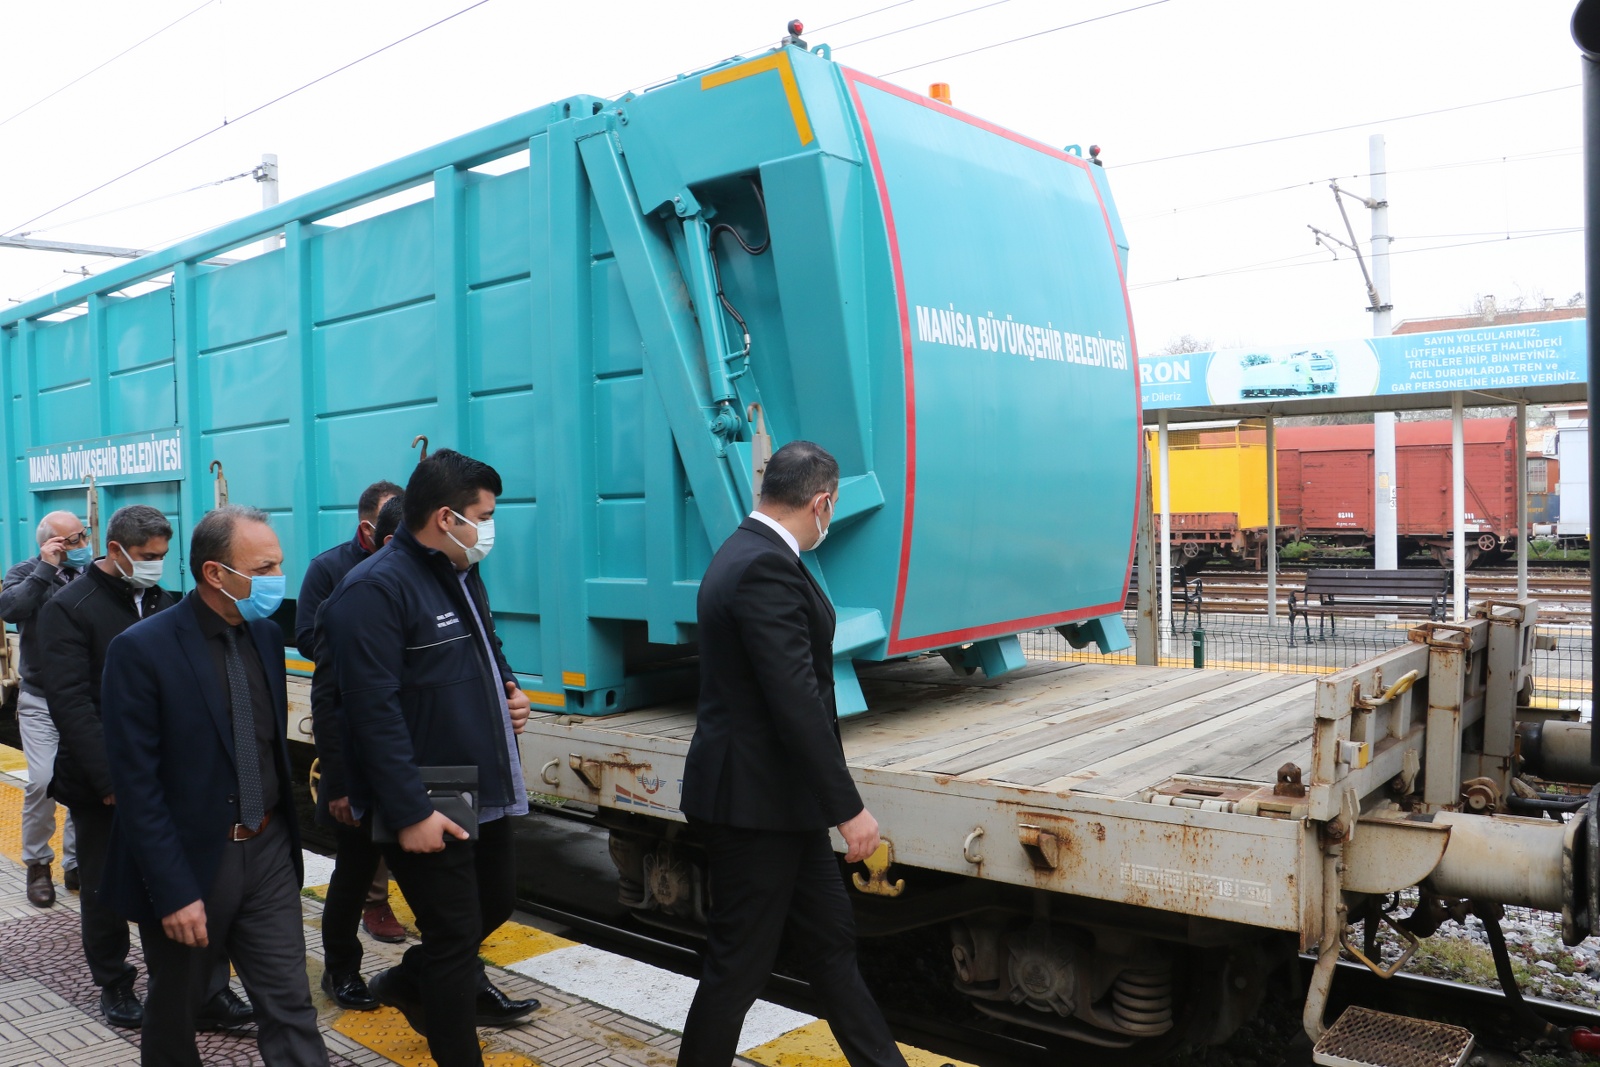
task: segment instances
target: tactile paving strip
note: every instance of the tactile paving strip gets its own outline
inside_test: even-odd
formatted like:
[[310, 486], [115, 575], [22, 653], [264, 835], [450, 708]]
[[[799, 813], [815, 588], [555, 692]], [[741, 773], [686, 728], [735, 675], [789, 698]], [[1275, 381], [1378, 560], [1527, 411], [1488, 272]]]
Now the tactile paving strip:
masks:
[[[77, 911], [56, 907], [29, 917], [0, 923], [0, 980], [31, 979], [94, 1021], [101, 1021], [98, 987], [93, 983], [83, 959]], [[252, 1067], [260, 1062], [253, 1028], [235, 1033], [214, 1032], [197, 1035], [197, 1045], [203, 1062], [209, 1065], [232, 1065]], [[142, 999], [145, 992], [144, 966], [136, 945], [129, 958], [141, 971], [135, 990]], [[115, 1030], [111, 1031], [134, 1047], [139, 1043], [138, 1031]], [[352, 1060], [330, 1053], [332, 1067], [355, 1067]]]
[[1461, 1067], [1472, 1050], [1474, 1039], [1470, 1031], [1453, 1025], [1405, 1017], [1354, 1006], [1347, 1009], [1317, 1042], [1313, 1052], [1313, 1062], [1326, 1067]]

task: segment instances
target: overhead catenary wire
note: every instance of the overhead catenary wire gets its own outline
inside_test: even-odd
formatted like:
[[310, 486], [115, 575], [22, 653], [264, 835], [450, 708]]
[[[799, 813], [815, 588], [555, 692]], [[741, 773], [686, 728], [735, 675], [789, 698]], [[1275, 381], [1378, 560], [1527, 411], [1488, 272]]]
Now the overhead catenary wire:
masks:
[[[1171, 217], [1188, 212], [1310, 187], [1321, 187], [1331, 180], [1353, 180], [1373, 177], [1371, 171], [1316, 178], [1228, 196], [1126, 217], [1128, 222]], [[1578, 147], [1556, 148], [1523, 153], [1398, 168], [1389, 168], [1383, 173], [1393, 175], [1468, 168], [1518, 162], [1542, 161], [1575, 156], [1582, 150]]]
[[989, 0], [989, 2], [917, 23], [891, 30], [834, 47], [834, 52], [908, 32], [941, 22], [946, 21], [1011, 2], [1011, 0]]
[[1448, 113], [1539, 96], [1579, 88], [1579, 82], [1562, 85], [1496, 98], [1389, 117], [1372, 119], [1326, 128], [1189, 151], [1117, 164], [1109, 169], [1123, 170], [1137, 166], [1184, 159], [1331, 133]]
[[1149, 0], [1149, 2], [1128, 7], [1001, 41], [903, 67], [880, 74], [885, 78], [908, 71], [960, 58], [1023, 41], [1029, 40], [1169, 3], [1172, 0]]
[[212, 4], [219, 0], [204, 0], [203, 3], [144, 37], [112, 56], [0, 121], [0, 128], [6, 125], [51, 99], [170, 30]]
[[224, 184], [237, 180], [254, 176], [257, 171], [253, 169], [153, 197], [60, 222], [53, 223], [48, 226], [33, 230], [22, 231], [10, 236], [23, 237], [49, 230], [57, 230], [88, 221], [130, 210]]
[[[1217, 277], [1337, 263], [1335, 259], [1315, 252], [1197, 274], [1129, 284], [1129, 291]], [[1477, 240], [1391, 251], [1387, 255], [1394, 256], [1432, 252], [1480, 245], [1567, 235], [1583, 232], [1584, 227], [1578, 226], [1506, 235], [1496, 230], [1497, 236]], [[1305, 262], [1291, 262], [1294, 260], [1308, 260]]]
[[4, 231], [10, 236], [22, 228], [49, 216], [146, 168], [224, 129], [294, 96], [322, 82], [487, 4], [491, 0], [475, 0], [475, 2], [348, 62], [254, 107], [233, 118], [228, 119], [149, 159], [51, 208]]
[[911, 3], [921, 2], [921, 0], [896, 0], [898, 1], [868, 11], [813, 28], [808, 31], [814, 33], [830, 29], [896, 8], [905, 6]]

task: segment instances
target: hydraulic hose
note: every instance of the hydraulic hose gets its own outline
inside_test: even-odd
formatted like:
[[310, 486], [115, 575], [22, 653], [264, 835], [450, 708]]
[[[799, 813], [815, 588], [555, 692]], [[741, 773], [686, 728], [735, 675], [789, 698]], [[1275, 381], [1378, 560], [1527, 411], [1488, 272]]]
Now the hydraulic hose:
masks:
[[1498, 981], [1505, 995], [1513, 1016], [1522, 1028], [1535, 1038], [1558, 1041], [1563, 1047], [1572, 1047], [1572, 1032], [1539, 1016], [1524, 1000], [1513, 972], [1506, 942], [1499, 921], [1503, 913], [1503, 907], [1497, 903], [1472, 901], [1473, 911], [1483, 923], [1489, 939]]

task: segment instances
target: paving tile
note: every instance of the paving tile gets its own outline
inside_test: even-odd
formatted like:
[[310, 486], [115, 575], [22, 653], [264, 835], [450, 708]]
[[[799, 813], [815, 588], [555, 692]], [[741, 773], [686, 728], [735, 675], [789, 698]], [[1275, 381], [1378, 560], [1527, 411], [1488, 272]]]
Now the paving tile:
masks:
[[[80, 904], [77, 895], [59, 891], [57, 906], [42, 910], [27, 903], [24, 870], [0, 850], [0, 1067], [134, 1067], [140, 1058], [140, 1033], [107, 1027], [99, 1010], [99, 993], [83, 959], [79, 936]], [[511, 997], [538, 997], [541, 1009], [518, 1028], [481, 1030], [491, 1064], [525, 1063], [546, 1067], [673, 1067], [678, 1035], [548, 985], [528, 975], [492, 967], [491, 980]], [[393, 1067], [398, 1062], [332, 1026], [348, 1014], [331, 1004], [317, 986], [323, 969], [320, 929], [324, 909], [320, 899], [303, 895], [301, 903], [307, 938], [307, 972], [333, 1067]], [[253, 1028], [242, 1033], [198, 1035], [197, 1044], [206, 1067], [257, 1067], [260, 1059]], [[363, 972], [369, 975], [397, 964], [415, 939], [396, 946], [374, 941], [362, 934]], [[17, 787], [0, 775], [0, 838], [16, 830], [4, 822], [16, 804]], [[130, 929], [130, 960], [141, 972], [134, 991], [143, 997], [146, 983], [138, 930]]]

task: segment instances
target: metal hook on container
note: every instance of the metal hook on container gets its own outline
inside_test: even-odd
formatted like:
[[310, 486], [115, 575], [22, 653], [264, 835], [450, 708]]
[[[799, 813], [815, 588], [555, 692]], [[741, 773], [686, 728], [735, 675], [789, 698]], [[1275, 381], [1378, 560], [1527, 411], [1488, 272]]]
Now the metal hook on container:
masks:
[[215, 506], [219, 508], [228, 504], [229, 498], [228, 484], [224, 474], [223, 465], [220, 460], [213, 460], [210, 464], [208, 469], [215, 474], [214, 492]]
[[429, 441], [428, 436], [419, 434], [412, 440], [411, 447], [416, 448], [420, 442], [421, 448], [421, 452], [418, 462], [428, 459]]
[[87, 479], [87, 514], [90, 539], [90, 545], [95, 555], [99, 555], [99, 501], [96, 483], [96, 476], [91, 472]]
[[760, 503], [765, 470], [772, 453], [772, 440], [767, 432], [764, 421], [764, 413], [759, 403], [751, 403], [746, 410], [747, 423], [753, 427], [751, 457], [752, 470], [751, 475], [752, 505]]

